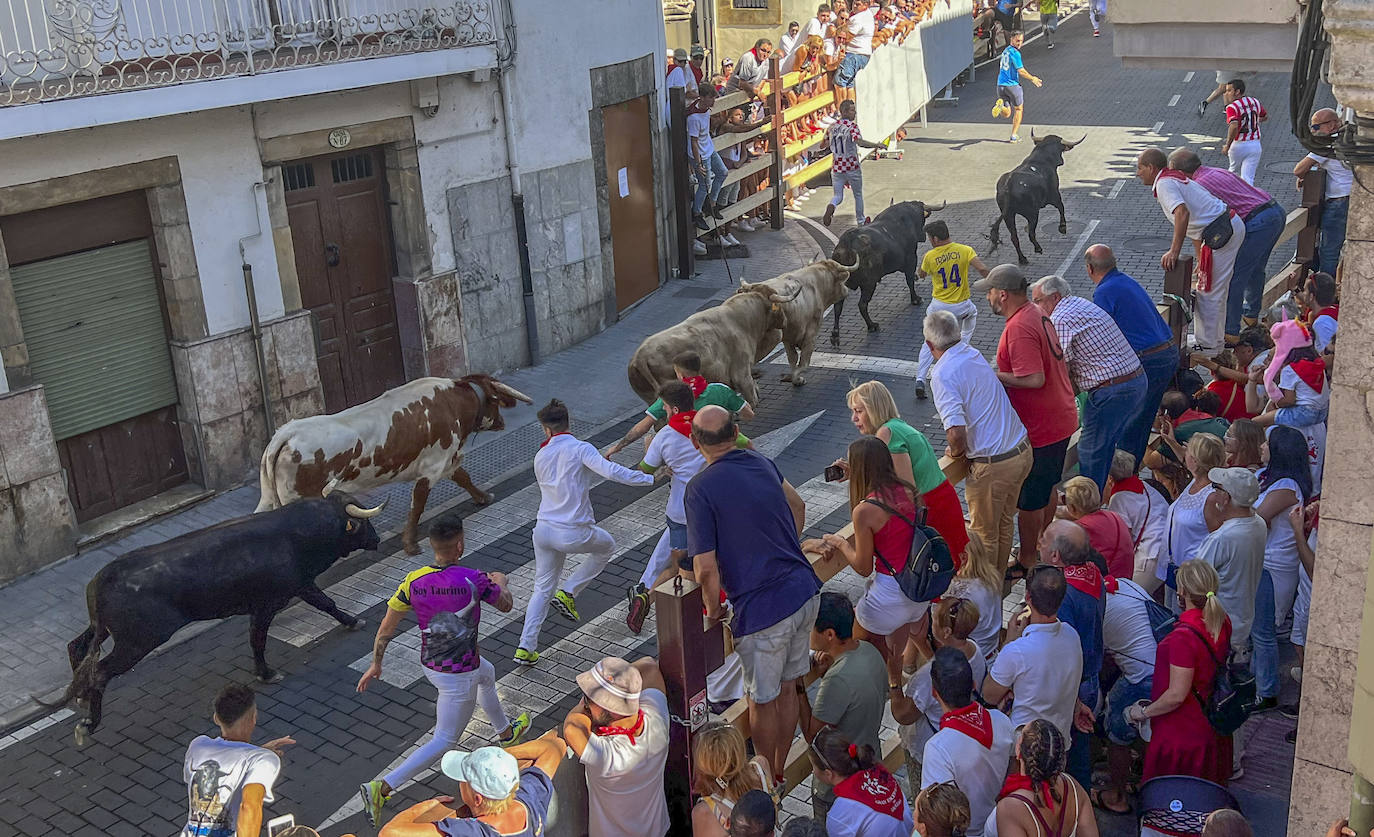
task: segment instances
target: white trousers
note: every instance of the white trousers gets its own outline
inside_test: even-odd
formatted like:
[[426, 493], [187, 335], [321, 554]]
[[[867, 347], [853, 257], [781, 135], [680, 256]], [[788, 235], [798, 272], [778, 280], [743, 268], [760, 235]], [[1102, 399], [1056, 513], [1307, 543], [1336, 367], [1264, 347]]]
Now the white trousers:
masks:
[[[969, 342], [976, 326], [977, 306], [971, 299], [958, 303], [949, 303], [932, 299], [926, 309], [926, 316], [935, 311], [947, 311], [953, 314], [959, 322], [962, 342]], [[934, 359], [929, 346], [922, 340], [918, 361], [917, 379], [923, 382], [927, 380], [929, 371]]]
[[1092, 27], [1096, 30], [1099, 29], [1099, 17], [1106, 15], [1106, 0], [1089, 0], [1088, 5], [1088, 10]]
[[412, 752], [399, 766], [384, 777], [384, 781], [395, 791], [435, 762], [446, 752], [456, 747], [473, 714], [475, 701], [480, 700], [483, 711], [494, 730], [500, 733], [510, 725], [497, 695], [494, 666], [484, 657], [478, 668], [472, 671], [460, 673], [440, 672], [425, 668], [423, 672], [438, 691], [436, 706], [436, 722], [431, 739]]
[[671, 557], [670, 532], [665, 528], [647, 563], [639, 582], [651, 591], [657, 577], [668, 567]]
[[532, 537], [535, 556], [535, 573], [534, 588], [528, 604], [519, 647], [532, 651], [537, 650], [539, 634], [552, 596], [561, 583], [565, 561], [569, 554], [583, 554], [587, 555], [563, 587], [563, 591], [575, 597], [606, 567], [617, 545], [609, 533], [597, 526], [567, 526], [542, 522], [536, 523]]
[[1228, 155], [1230, 172], [1237, 174], [1248, 183], [1253, 185], [1256, 172], [1261, 155], [1261, 140], [1245, 140], [1232, 143]]
[[1239, 216], [1232, 215], [1231, 220], [1233, 234], [1226, 247], [1212, 253], [1212, 281], [1209, 291], [1197, 291], [1193, 325], [1198, 351], [1215, 352], [1224, 348], [1226, 302], [1237, 254], [1244, 240], [1245, 228]]

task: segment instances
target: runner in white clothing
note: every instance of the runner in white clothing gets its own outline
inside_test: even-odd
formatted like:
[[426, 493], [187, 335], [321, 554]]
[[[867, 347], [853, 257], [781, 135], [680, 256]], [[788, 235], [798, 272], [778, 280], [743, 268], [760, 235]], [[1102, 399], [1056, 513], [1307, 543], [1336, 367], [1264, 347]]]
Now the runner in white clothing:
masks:
[[1268, 119], [1267, 111], [1256, 98], [1246, 95], [1246, 84], [1243, 78], [1235, 78], [1227, 82], [1225, 96], [1228, 133], [1221, 150], [1228, 155], [1230, 171], [1237, 174], [1252, 186], [1261, 154], [1261, 137], [1260, 124]]
[[[555, 398], [536, 414], [546, 437], [534, 459], [534, 471], [542, 496], [532, 537], [535, 555], [535, 580], [514, 662], [531, 667], [538, 661], [537, 643], [547, 607], [551, 605], [570, 621], [579, 621], [574, 597], [604, 569], [616, 547], [612, 535], [594, 524], [594, 516], [589, 497], [588, 471], [626, 485], [652, 485], [654, 476], [619, 465], [603, 457], [592, 444], [577, 439], [569, 433], [570, 421], [567, 406]], [[589, 557], [575, 570], [565, 586], [559, 587], [568, 554], [585, 553]]]

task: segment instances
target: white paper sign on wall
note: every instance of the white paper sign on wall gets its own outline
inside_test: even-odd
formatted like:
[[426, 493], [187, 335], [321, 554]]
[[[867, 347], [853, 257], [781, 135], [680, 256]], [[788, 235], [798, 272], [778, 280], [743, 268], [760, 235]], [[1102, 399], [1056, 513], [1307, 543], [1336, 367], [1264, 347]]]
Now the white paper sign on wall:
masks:
[[621, 167], [618, 171], [618, 176], [619, 196], [623, 198], [627, 197], [629, 193], [628, 175], [628, 171], [627, 167]]

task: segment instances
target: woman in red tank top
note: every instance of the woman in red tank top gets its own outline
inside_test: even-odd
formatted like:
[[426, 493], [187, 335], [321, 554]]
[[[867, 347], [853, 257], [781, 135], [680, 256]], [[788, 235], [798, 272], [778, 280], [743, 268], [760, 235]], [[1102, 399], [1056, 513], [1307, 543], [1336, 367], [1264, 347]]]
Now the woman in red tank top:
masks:
[[855, 606], [856, 636], [871, 641], [884, 656], [888, 666], [890, 683], [901, 683], [902, 652], [914, 628], [923, 623], [930, 603], [907, 600], [893, 576], [904, 568], [911, 548], [914, 521], [918, 521], [923, 508], [915, 486], [897, 476], [887, 444], [875, 436], [863, 436], [851, 443], [848, 450], [851, 516], [854, 534], [848, 539], [832, 534], [803, 544], [803, 550], [821, 552], [829, 559], [838, 553], [867, 583], [864, 594]]

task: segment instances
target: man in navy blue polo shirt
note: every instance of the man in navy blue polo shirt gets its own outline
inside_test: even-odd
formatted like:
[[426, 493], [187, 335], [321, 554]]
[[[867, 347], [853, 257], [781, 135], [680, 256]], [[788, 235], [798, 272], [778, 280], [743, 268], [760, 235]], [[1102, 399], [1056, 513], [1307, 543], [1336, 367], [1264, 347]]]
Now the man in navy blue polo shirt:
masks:
[[1162, 397], [1179, 365], [1179, 352], [1173, 341], [1172, 331], [1160, 315], [1154, 302], [1136, 280], [1117, 269], [1117, 264], [1112, 248], [1102, 244], [1095, 244], [1087, 249], [1085, 256], [1086, 270], [1095, 286], [1092, 301], [1111, 316], [1139, 358], [1147, 380], [1146, 393], [1139, 414], [1129, 421], [1118, 446], [1134, 455], [1137, 463], [1141, 462]]
[[821, 583], [802, 552], [798, 538], [805, 521], [805, 502], [770, 459], [754, 451], [736, 448], [738, 430], [730, 413], [717, 405], [699, 409], [692, 423], [692, 437], [708, 463], [687, 485], [685, 503], [688, 531], [688, 546], [709, 618], [725, 617], [720, 594], [723, 589], [734, 611], [730, 626], [742, 666], [754, 748], [781, 776], [799, 716], [798, 684], [810, 667], [810, 632], [818, 614]]

